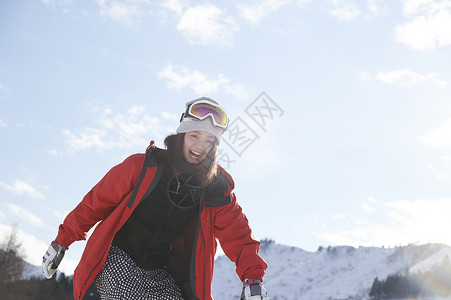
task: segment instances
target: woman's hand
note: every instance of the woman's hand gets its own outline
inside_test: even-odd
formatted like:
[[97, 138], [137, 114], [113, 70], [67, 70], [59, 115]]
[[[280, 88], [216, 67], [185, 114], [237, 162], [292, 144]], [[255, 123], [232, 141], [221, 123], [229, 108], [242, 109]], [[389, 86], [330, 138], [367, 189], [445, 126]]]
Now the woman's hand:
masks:
[[248, 278], [250, 279], [245, 279], [243, 282], [243, 288], [241, 296], [241, 300], [269, 300], [268, 294], [261, 281], [253, 278]]

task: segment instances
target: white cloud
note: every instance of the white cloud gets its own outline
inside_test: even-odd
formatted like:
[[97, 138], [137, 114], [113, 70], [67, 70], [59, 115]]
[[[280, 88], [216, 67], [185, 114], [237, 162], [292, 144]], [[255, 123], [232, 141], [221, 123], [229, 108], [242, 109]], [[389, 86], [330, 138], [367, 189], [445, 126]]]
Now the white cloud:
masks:
[[361, 71], [358, 71], [357, 74], [359, 80], [362, 81], [367, 81], [371, 78], [370, 77], [369, 73]]
[[188, 3], [185, 2], [187, 1], [179, 0], [164, 0], [166, 1], [162, 1], [160, 5], [164, 8], [175, 13], [178, 17], [182, 16], [184, 10], [188, 7]]
[[370, 12], [372, 16], [380, 16], [384, 15], [388, 13], [388, 9], [387, 7], [382, 5], [381, 0], [368, 0], [367, 3], [367, 7]]
[[371, 196], [367, 196], [366, 199], [368, 203], [363, 203], [361, 206], [361, 210], [366, 214], [371, 214], [377, 211], [375, 207], [379, 206], [379, 202], [375, 198]]
[[[39, 240], [34, 236], [26, 233], [19, 229], [16, 229], [17, 239], [17, 243], [21, 244], [21, 248], [24, 254], [24, 259], [29, 263], [37, 266], [42, 264], [42, 256], [44, 252], [49, 246], [43, 242]], [[12, 233], [12, 227], [0, 224], [0, 236], [4, 237]]]
[[165, 24], [170, 14], [174, 14], [177, 20], [176, 29], [182, 33], [190, 44], [207, 45], [213, 44], [229, 46], [233, 44], [234, 38], [234, 33], [239, 29], [233, 17], [229, 16], [219, 7], [209, 3], [196, 5], [190, 5], [188, 1], [180, 0], [168, 0], [160, 2], [156, 2], [149, 0], [96, 0], [100, 10], [100, 14], [110, 17], [113, 21], [117, 22], [126, 27], [131, 26], [142, 21], [143, 19], [151, 17], [157, 21], [160, 25]]
[[107, 137], [106, 130], [102, 129], [94, 128], [85, 128], [78, 136], [74, 134], [69, 130], [64, 130], [63, 134], [66, 138], [70, 148], [70, 151], [74, 151], [85, 150], [91, 148], [96, 148], [99, 150], [111, 149], [114, 146], [108, 141], [103, 140]]
[[133, 0], [125, 1], [107, 0], [97, 0], [97, 4], [99, 5], [100, 9], [100, 14], [109, 16], [112, 20], [118, 22], [124, 26], [128, 26], [132, 25], [137, 22], [143, 17], [147, 16], [147, 10], [145, 5], [151, 3], [147, 0]]
[[1, 181], [0, 182], [0, 186], [18, 195], [27, 195], [33, 198], [38, 199], [44, 199], [44, 198], [43, 194], [36, 189], [36, 188], [29, 184], [23, 181], [19, 180], [15, 180], [13, 184], [7, 184]]
[[8, 89], [3, 85], [0, 82], [0, 100], [6, 100], [9, 93], [10, 93]]
[[439, 180], [443, 180], [443, 179], [447, 178], [447, 175], [440, 173], [439, 173], [435, 175], [435, 178]]
[[0, 92], [6, 93], [10, 93], [9, 92], [0, 82]]
[[5, 127], [6, 129], [7, 125], [1, 118], [0, 121], [0, 127]]
[[233, 96], [238, 99], [242, 100], [246, 100], [250, 99], [251, 95], [249, 94], [251, 94], [248, 87], [243, 84], [235, 83], [229, 83], [231, 84], [224, 85], [223, 88], [225, 93]]
[[369, 196], [368, 195], [367, 200], [373, 204], [378, 204], [379, 203], [376, 198], [372, 197], [373, 196]]
[[389, 10], [387, 3], [383, 0], [366, 0], [366, 6], [363, 1], [341, 0], [328, 0], [335, 6], [330, 12], [332, 15], [343, 21], [350, 21], [355, 19], [360, 16], [365, 15], [366, 19], [370, 19], [374, 17], [379, 17], [387, 14]]
[[451, 218], [449, 218], [451, 211], [451, 199], [447, 198], [442, 198], [442, 199], [427, 201], [428, 200], [410, 201], [404, 200], [388, 203], [387, 207], [398, 214], [399, 218], [395, 220], [398, 224], [400, 231], [399, 233], [405, 235], [404, 240], [409, 241], [436, 242], [443, 242], [451, 245], [451, 238], [446, 231], [451, 225]]
[[158, 74], [159, 78], [166, 80], [167, 87], [179, 90], [186, 88], [192, 89], [197, 95], [207, 95], [219, 92], [220, 90], [232, 95], [239, 99], [249, 99], [249, 93], [244, 85], [232, 82], [232, 80], [221, 74], [217, 75], [216, 78], [209, 78], [209, 76], [199, 71], [189, 69], [169, 64], [162, 70]]
[[434, 73], [422, 74], [416, 72], [411, 70], [403, 69], [405, 70], [399, 70], [387, 72], [383, 72], [379, 71], [376, 77], [379, 80], [391, 84], [396, 84], [402, 87], [411, 87], [424, 82], [430, 82], [435, 85], [440, 86], [444, 86], [448, 83], [445, 80], [441, 79], [439, 75]]
[[233, 44], [234, 36], [234, 32], [238, 30], [235, 20], [231, 17], [226, 15], [220, 8], [211, 4], [206, 4], [187, 8], [182, 14], [177, 25], [177, 30], [183, 33], [190, 43], [195, 44], [204, 45], [215, 44], [228, 46]]
[[386, 219], [378, 217], [376, 221], [372, 221], [367, 218], [365, 223], [359, 219], [353, 220], [350, 229], [348, 223], [342, 225], [342, 228], [337, 224], [334, 229], [327, 228], [326, 231], [316, 234], [316, 236], [334, 245], [367, 246], [394, 246], [405, 245], [411, 243], [443, 243], [451, 245], [451, 237], [448, 231], [451, 225], [451, 218], [448, 217], [451, 213], [451, 198], [443, 198], [435, 200], [423, 200], [411, 201], [403, 200], [386, 203], [373, 211], [372, 214], [378, 213], [384, 215]]
[[128, 113], [132, 115], [139, 115], [145, 112], [146, 109], [144, 105], [132, 105], [130, 109], [127, 110]]
[[395, 30], [395, 36], [398, 41], [418, 50], [432, 50], [438, 47], [442, 47], [451, 45], [451, 2], [448, 0], [404, 0], [404, 13], [409, 20], [405, 23], [397, 26]]
[[425, 145], [441, 149], [447, 148], [451, 148], [451, 118], [444, 123], [444, 124], [437, 128], [423, 135], [419, 136], [419, 140]]
[[157, 118], [149, 117], [146, 113], [145, 107], [134, 105], [124, 113], [115, 113], [109, 108], [100, 109], [96, 107], [93, 111], [98, 115], [97, 123], [97, 127], [86, 127], [79, 133], [74, 133], [68, 129], [64, 130], [63, 134], [66, 138], [67, 143], [71, 152], [76, 151], [85, 150], [93, 148], [99, 151], [109, 150], [116, 148], [129, 149], [136, 146], [146, 147], [152, 137], [156, 138], [166, 133], [161, 130], [160, 120]]
[[176, 122], [180, 121], [180, 116], [176, 116], [175, 114], [163, 111], [161, 114], [163, 118], [170, 120], [176, 121]]
[[342, 1], [336, 0], [332, 0], [333, 5], [334, 3], [335, 9], [331, 10], [330, 13], [334, 16], [341, 20], [345, 21], [349, 21], [354, 19], [360, 15], [361, 15], [361, 12], [354, 3], [342, 3]]
[[327, 227], [327, 232], [315, 235], [319, 238], [323, 240], [327, 243], [333, 245], [339, 245], [358, 246], [362, 245], [355, 241], [365, 240], [369, 234], [363, 229], [358, 227], [353, 229], [343, 230], [331, 230]]
[[[243, 168], [247, 174], [249, 174], [252, 176], [269, 176], [270, 172], [269, 170], [275, 167], [279, 162], [277, 158], [276, 150], [270, 150], [270, 147], [256, 147], [251, 144], [249, 148], [242, 150], [242, 155], [246, 158], [241, 160], [239, 164], [243, 164]], [[221, 162], [221, 166], [227, 169], [230, 167], [227, 164], [233, 165], [236, 161], [227, 156], [227, 159], [224, 158], [224, 162]], [[225, 154], [232, 152], [226, 150]], [[260, 163], [264, 160], [265, 164]]]
[[342, 214], [343, 213], [339, 213], [335, 215], [332, 217], [335, 219], [346, 219], [346, 215]]
[[49, 153], [55, 156], [62, 156], [63, 154], [64, 153], [55, 149], [51, 149], [50, 151], [49, 149]]
[[374, 212], [376, 210], [373, 207], [365, 203], [361, 205], [361, 208], [364, 213], [369, 214]]
[[250, 23], [255, 25], [259, 23], [262, 18], [268, 15], [272, 12], [277, 10], [284, 5], [292, 1], [290, 0], [267, 0], [263, 1], [259, 1], [252, 4], [238, 4], [237, 6], [240, 15]]
[[403, 0], [403, 10], [404, 14], [410, 16], [422, 11], [428, 10], [430, 7], [436, 0]]
[[12, 214], [16, 215], [17, 217], [26, 221], [30, 223], [35, 226], [39, 226], [40, 227], [44, 225], [43, 221], [38, 217], [24, 208], [17, 205], [12, 204], [8, 204], [7, 206]]
[[[42, 262], [42, 256], [49, 246], [50, 241], [44, 242], [35, 236], [27, 233], [20, 229], [5, 225], [0, 223], [0, 237], [7, 237], [14, 229], [16, 233], [16, 240], [20, 245], [21, 252], [24, 256], [24, 260], [34, 266], [41, 266]], [[72, 275], [80, 259], [85, 241], [71, 244], [70, 251], [66, 252], [66, 255], [58, 269], [66, 274], [66, 276]], [[35, 272], [35, 270], [31, 270], [31, 272]], [[0, 242], [4, 242], [1, 239]]]
[[221, 74], [218, 75], [216, 79], [210, 79], [204, 74], [196, 70], [192, 71], [188, 69], [180, 67], [176, 67], [169, 65], [162, 70], [158, 73], [159, 78], [165, 79], [168, 87], [173, 88], [177, 90], [184, 88], [190, 88], [195, 91], [196, 94], [209, 94], [217, 92], [220, 86], [227, 84], [231, 81], [227, 78], [226, 78]]

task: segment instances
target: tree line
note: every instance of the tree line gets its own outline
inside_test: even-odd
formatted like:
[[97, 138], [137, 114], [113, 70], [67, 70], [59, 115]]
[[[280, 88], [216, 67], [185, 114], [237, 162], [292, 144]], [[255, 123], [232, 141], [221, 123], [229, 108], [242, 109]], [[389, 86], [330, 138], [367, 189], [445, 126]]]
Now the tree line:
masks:
[[[0, 294], [2, 300], [18, 299], [45, 300], [52, 299], [65, 300], [73, 299], [73, 286], [72, 277], [59, 272], [51, 279], [46, 279], [43, 275], [39, 277], [32, 277], [26, 276], [25, 263], [23, 259], [24, 255], [21, 249], [21, 245], [17, 240], [16, 229], [13, 229], [9, 235], [0, 243]], [[94, 284], [88, 290], [84, 299], [100, 299]]]
[[441, 263], [435, 264], [430, 270], [425, 272], [409, 273], [403, 275], [399, 274], [394, 274], [389, 276], [384, 280], [374, 279], [369, 295], [373, 300], [390, 299], [402, 299], [414, 297], [429, 297], [433, 296], [438, 297], [447, 297], [451, 296], [451, 264], [447, 255]]

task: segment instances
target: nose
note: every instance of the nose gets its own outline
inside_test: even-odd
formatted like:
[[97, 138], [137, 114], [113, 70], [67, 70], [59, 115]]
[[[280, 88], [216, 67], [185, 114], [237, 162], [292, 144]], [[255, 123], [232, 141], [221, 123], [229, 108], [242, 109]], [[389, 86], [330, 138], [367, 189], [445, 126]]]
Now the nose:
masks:
[[211, 144], [207, 141], [196, 141], [195, 146], [197, 148], [200, 150], [204, 151], [204, 150], [208, 149], [208, 148], [210, 145]]

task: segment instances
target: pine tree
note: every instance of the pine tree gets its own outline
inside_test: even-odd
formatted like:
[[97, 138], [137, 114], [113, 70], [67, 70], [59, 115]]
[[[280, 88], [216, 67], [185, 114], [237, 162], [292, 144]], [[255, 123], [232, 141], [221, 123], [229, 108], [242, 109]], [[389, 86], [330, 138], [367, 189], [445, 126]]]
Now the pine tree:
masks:
[[23, 274], [24, 269], [24, 265], [23, 256], [21, 249], [21, 245], [17, 239], [17, 229], [12, 227], [12, 230], [0, 244], [0, 295], [2, 295], [2, 299], [10, 298], [10, 296], [14, 293], [13, 289], [14, 285], [13, 283], [20, 280]]

